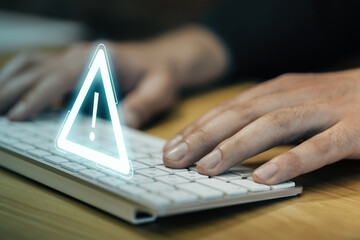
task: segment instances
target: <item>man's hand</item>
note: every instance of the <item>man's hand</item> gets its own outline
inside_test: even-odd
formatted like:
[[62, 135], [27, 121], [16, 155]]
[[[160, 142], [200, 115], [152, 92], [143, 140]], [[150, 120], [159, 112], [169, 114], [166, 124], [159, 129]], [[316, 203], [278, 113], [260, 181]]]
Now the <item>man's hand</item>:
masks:
[[[189, 26], [145, 42], [135, 42], [121, 43], [109, 42], [105, 44], [108, 48], [114, 64], [114, 70], [120, 82], [121, 89], [125, 92], [126, 96], [122, 104], [126, 123], [133, 127], [139, 127], [158, 113], [169, 107], [174, 103], [179, 89], [197, 84], [208, 84], [224, 72], [227, 64], [227, 56], [224, 48], [216, 36], [207, 30], [196, 26]], [[73, 46], [60, 54], [33, 53], [21, 54], [7, 64], [0, 73], [0, 113], [6, 113], [11, 120], [25, 120], [40, 112], [74, 88], [81, 79], [81, 74], [92, 54], [95, 44], [81, 43]]]
[[308, 138], [305, 142], [282, 154], [272, 159], [254, 171], [253, 177], [255, 181], [267, 184], [276, 184], [345, 158], [360, 158], [360, 69], [339, 72], [319, 74], [287, 74], [258, 85], [213, 109], [184, 129], [165, 145], [164, 161], [167, 166], [175, 168], [187, 167], [197, 162], [197, 168], [200, 173], [212, 176], [219, 174], [248, 158], [280, 144], [290, 143], [297, 139]]

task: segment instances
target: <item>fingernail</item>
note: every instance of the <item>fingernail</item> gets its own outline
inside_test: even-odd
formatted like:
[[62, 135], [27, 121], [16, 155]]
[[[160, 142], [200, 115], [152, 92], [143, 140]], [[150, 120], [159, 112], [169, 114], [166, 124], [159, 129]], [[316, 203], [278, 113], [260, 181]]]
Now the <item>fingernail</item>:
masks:
[[258, 176], [259, 178], [263, 180], [267, 180], [274, 176], [278, 171], [278, 169], [277, 165], [272, 163], [268, 163], [255, 170], [254, 174]]
[[176, 135], [176, 136], [167, 142], [165, 146], [167, 148], [171, 147], [175, 145], [183, 139], [184, 138], [180, 135]]
[[174, 161], [178, 161], [182, 159], [186, 154], [188, 150], [188, 148], [186, 144], [184, 143], [182, 143], [177, 145], [165, 152], [164, 156], [168, 159]]
[[202, 168], [207, 169], [211, 169], [213, 168], [220, 162], [221, 158], [221, 152], [219, 150], [215, 150], [201, 159], [201, 160], [196, 164]]
[[22, 102], [18, 104], [12, 109], [8, 115], [9, 118], [12, 119], [17, 119], [22, 117], [22, 115], [24, 115], [27, 109], [27, 106], [25, 102]]
[[124, 114], [125, 121], [128, 126], [134, 127], [136, 127], [134, 128], [139, 127], [139, 120], [137, 114], [136, 115], [133, 111], [127, 110], [129, 111], [125, 111]]

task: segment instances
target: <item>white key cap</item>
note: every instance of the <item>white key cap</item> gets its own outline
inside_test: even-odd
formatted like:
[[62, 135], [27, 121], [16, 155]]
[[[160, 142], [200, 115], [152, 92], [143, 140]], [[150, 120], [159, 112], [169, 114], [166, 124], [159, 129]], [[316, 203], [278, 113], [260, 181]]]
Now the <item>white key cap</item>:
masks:
[[77, 172], [81, 170], [88, 169], [85, 166], [77, 164], [78, 163], [68, 162], [66, 163], [62, 163], [60, 166], [68, 170], [73, 172]]
[[154, 168], [156, 168], [162, 170], [171, 174], [174, 174], [180, 172], [185, 172], [189, 171], [185, 168], [186, 169], [175, 169], [169, 168], [164, 165], [159, 165]]
[[41, 157], [41, 158], [46, 156], [50, 156], [51, 154], [49, 152], [38, 149], [34, 149], [27, 152], [32, 155], [37, 157]]
[[193, 171], [197, 172], [196, 166], [192, 166], [188, 168], [190, 170], [188, 171]]
[[27, 136], [29, 137], [22, 137], [21, 140], [23, 142], [34, 145], [34, 144], [38, 143], [37, 144], [41, 143], [48, 142], [48, 140], [44, 138], [36, 136], [37, 137], [31, 136], [33, 137]]
[[186, 172], [182, 172], [176, 173], [176, 175], [183, 177], [189, 180], [193, 181], [201, 179], [207, 179], [208, 177], [208, 176], [200, 174], [194, 171], [188, 171]]
[[224, 181], [228, 182], [232, 180], [242, 179], [243, 178], [239, 175], [229, 172], [225, 172], [225, 173], [215, 176], [214, 177], [214, 178]]
[[79, 171], [79, 174], [88, 178], [95, 179], [100, 178], [98, 177], [102, 177], [106, 176], [102, 173], [91, 169], [90, 170], [89, 169], [85, 170]]
[[229, 181], [234, 184], [239, 185], [246, 188], [252, 192], [269, 191], [270, 189], [270, 187], [269, 186], [257, 183], [250, 180], [245, 179], [243, 180], [239, 180]]
[[11, 146], [12, 145], [19, 143], [20, 143], [19, 140], [17, 140], [13, 138], [5, 136], [1, 137], [0, 138], [0, 143]]
[[118, 190], [119, 189], [127, 194], [138, 196], [145, 195], [149, 193], [144, 189], [133, 185], [128, 184], [126, 185], [122, 185], [118, 186]]
[[157, 181], [163, 182], [168, 184], [175, 185], [184, 183], [188, 183], [191, 181], [189, 180], [184, 178], [176, 175], [169, 175], [165, 176], [156, 178]]
[[145, 199], [148, 203], [149, 202], [154, 205], [158, 207], [165, 207], [171, 204], [171, 201], [163, 197], [157, 196], [159, 195], [151, 194], [146, 194], [141, 196], [141, 198]]
[[96, 162], [90, 161], [89, 162], [85, 162], [81, 164], [91, 169], [95, 169], [100, 171], [101, 169], [98, 167]]
[[127, 179], [126, 181], [133, 184], [140, 184], [149, 182], [153, 182], [154, 180], [150, 178], [140, 175], [135, 174], [131, 179]]
[[203, 199], [207, 200], [220, 198], [224, 195], [223, 193], [219, 191], [200, 184], [198, 183], [185, 183], [187, 184], [183, 184], [177, 185], [178, 188], [195, 194], [199, 196]]
[[163, 154], [161, 153], [152, 153], [151, 156], [157, 159], [158, 159], [162, 160], [163, 158]]
[[288, 181], [286, 182], [281, 183], [279, 184], [269, 186], [272, 187], [270, 188], [275, 190], [278, 189], [285, 189], [290, 188], [295, 186], [295, 183], [291, 181]]
[[64, 157], [72, 154], [67, 152], [66, 152], [59, 149], [50, 149], [52, 150], [48, 150], [54, 155], [58, 155], [56, 156]]
[[133, 170], [137, 170], [150, 168], [151, 167], [140, 162], [134, 161], [132, 161], [132, 164]]
[[25, 143], [18, 143], [16, 144], [15, 144], [12, 146], [16, 149], [23, 151], [27, 151], [33, 149], [35, 149], [35, 147]]
[[251, 169], [251, 168], [240, 165], [233, 167], [229, 170], [234, 174], [235, 174], [239, 175], [243, 177], [247, 177], [252, 175], [253, 169]]
[[130, 151], [131, 152], [127, 152], [129, 158], [133, 160], [143, 159], [144, 158], [149, 158], [149, 155], [147, 154], [142, 153], [138, 152], [134, 152]]
[[139, 173], [148, 177], [153, 178], [169, 175], [170, 174], [166, 172], [155, 168], [150, 168], [148, 169], [144, 169], [136, 171], [136, 173]]
[[177, 204], [184, 204], [189, 203], [196, 202], [198, 198], [197, 196], [191, 193], [184, 191], [179, 190], [166, 193], [168, 192], [160, 193], [165, 196]]
[[138, 161], [144, 164], [149, 165], [149, 166], [154, 167], [158, 165], [162, 165], [165, 163], [161, 160], [163, 159], [147, 158], [142, 158], [144, 159], [139, 159]]
[[126, 182], [121, 180], [114, 177], [101, 177], [103, 178], [99, 178], [98, 181], [108, 186], [113, 187], [117, 187], [117, 186], [126, 184]]
[[141, 187], [147, 189], [149, 191], [157, 193], [161, 192], [165, 192], [174, 191], [175, 189], [175, 188], [167, 184], [160, 182], [154, 182], [150, 183], [142, 184]]
[[34, 145], [38, 148], [42, 149], [43, 150], [50, 151], [55, 149], [55, 147], [54, 143], [46, 142], [42, 142], [40, 143], [35, 143]]
[[67, 159], [73, 162], [79, 163], [80, 164], [84, 164], [82, 163], [88, 162], [88, 160], [79, 156], [74, 155], [70, 155], [66, 154], [68, 155], [63, 156]]
[[245, 194], [247, 193], [247, 189], [244, 188], [233, 184], [222, 181], [217, 179], [211, 178], [212, 179], [207, 179], [197, 180], [197, 182], [198, 182], [205, 185], [219, 190], [225, 193], [230, 196], [235, 196]]
[[48, 156], [44, 157], [44, 160], [49, 162], [53, 164], [58, 164], [56, 165], [67, 162], [69, 161], [65, 159], [57, 156]]

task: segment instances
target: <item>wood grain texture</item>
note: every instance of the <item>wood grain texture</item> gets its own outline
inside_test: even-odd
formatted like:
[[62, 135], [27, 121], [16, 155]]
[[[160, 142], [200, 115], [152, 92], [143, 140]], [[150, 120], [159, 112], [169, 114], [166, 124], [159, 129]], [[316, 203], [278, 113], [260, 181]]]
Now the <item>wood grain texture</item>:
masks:
[[[0, 239], [180, 239], [329, 239], [360, 239], [360, 162], [347, 160], [328, 166], [309, 174], [299, 177], [294, 181], [304, 185], [304, 193], [298, 197], [249, 204], [159, 219], [157, 222], [141, 226], [134, 226], [56, 191], [7, 170], [0, 168]], [[184, 126], [194, 120], [210, 108], [249, 87], [252, 83], [245, 83], [236, 86], [226, 87], [189, 97], [180, 101], [175, 109], [145, 129], [149, 133], [168, 139]], [[284, 146], [270, 150], [246, 161], [246, 165], [255, 166], [292, 147]]]

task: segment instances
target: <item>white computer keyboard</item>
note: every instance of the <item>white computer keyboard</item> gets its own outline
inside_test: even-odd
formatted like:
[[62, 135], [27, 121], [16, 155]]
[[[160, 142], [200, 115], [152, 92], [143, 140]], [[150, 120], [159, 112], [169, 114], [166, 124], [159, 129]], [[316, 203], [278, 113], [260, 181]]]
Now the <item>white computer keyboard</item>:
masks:
[[152, 221], [159, 217], [243, 203], [296, 195], [302, 193], [302, 187], [290, 181], [272, 186], [255, 183], [251, 177], [252, 169], [242, 166], [237, 166], [222, 175], [210, 178], [197, 172], [194, 166], [187, 169], [171, 169], [164, 166], [162, 159], [162, 148], [165, 141], [138, 131], [126, 128], [124, 132], [129, 158], [132, 162], [134, 173], [133, 177], [127, 180], [102, 168], [97, 164], [72, 154], [58, 151], [55, 147], [55, 139], [61, 124], [62, 117], [55, 113], [51, 113], [29, 122], [11, 122], [0, 116], [0, 165], [58, 190], [135, 224]]

